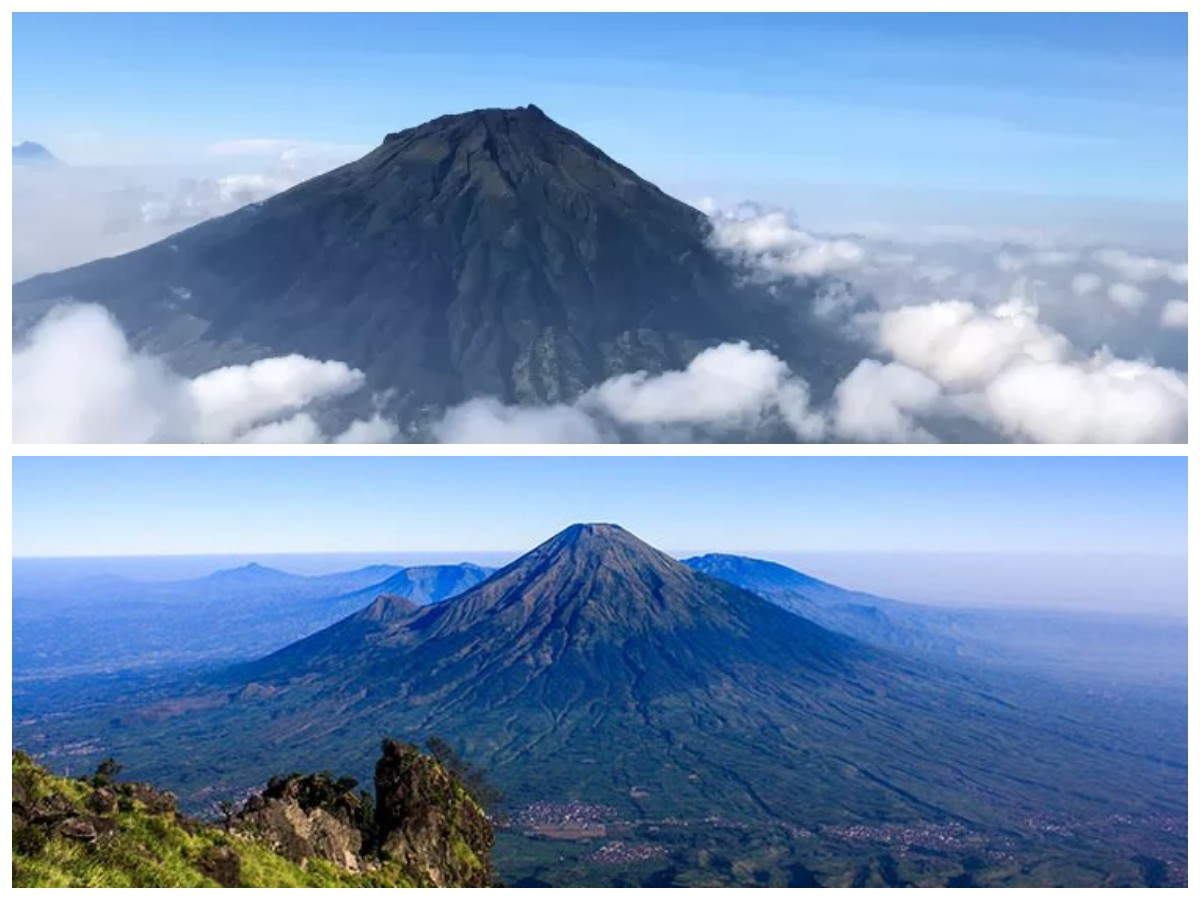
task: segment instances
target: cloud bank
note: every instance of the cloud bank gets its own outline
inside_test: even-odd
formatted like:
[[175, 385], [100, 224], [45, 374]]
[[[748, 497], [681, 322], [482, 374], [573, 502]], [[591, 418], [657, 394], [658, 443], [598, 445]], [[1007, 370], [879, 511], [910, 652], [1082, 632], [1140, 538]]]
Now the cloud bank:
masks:
[[[750, 279], [772, 284], [795, 282], [812, 287], [812, 312], [873, 348], [828, 395], [815, 399], [808, 383], [771, 352], [741, 342], [707, 348], [678, 372], [622, 374], [596, 385], [570, 404], [514, 407], [484, 396], [447, 410], [430, 425], [425, 438], [446, 442], [771, 441], [903, 441], [970, 440], [1139, 442], [1187, 440], [1187, 261], [1134, 248], [968, 239], [921, 241], [815, 234], [785, 212], [744, 204], [727, 211], [709, 208], [713, 245]], [[14, 351], [14, 435], [22, 442], [283, 441], [385, 442], [402, 439], [400, 427], [380, 413], [330, 430], [324, 412], [364, 390], [363, 374], [339, 362], [284, 356], [182, 378], [156, 358], [131, 350], [116, 323], [98, 306], [55, 310]], [[207, 218], [268, 197], [330, 166], [330, 155], [286, 141], [233, 141], [207, 149], [218, 173], [194, 177], [137, 170], [14, 169], [14, 272], [18, 277], [132, 249]]]
[[325, 434], [314, 415], [314, 409], [362, 390], [364, 374], [336, 361], [319, 361], [296, 355], [264, 359], [251, 364], [222, 367], [189, 379], [176, 374], [158, 358], [132, 350], [118, 324], [106, 310], [93, 304], [56, 307], [32, 329], [27, 339], [13, 348], [13, 436], [17, 443], [277, 442], [364, 441], [392, 440], [398, 430], [380, 417], [353, 422], [343, 433]]
[[814, 403], [809, 384], [770, 351], [729, 342], [703, 351], [682, 371], [622, 374], [590, 389], [571, 405], [507, 406], [494, 398], [479, 398], [448, 411], [432, 430], [438, 440], [547, 442], [765, 440], [884, 442], [971, 440], [1071, 443], [1184, 442], [1187, 438], [1187, 375], [1157, 357], [1184, 361], [1178, 340], [1186, 338], [1187, 301], [1174, 296], [1187, 281], [1187, 264], [1118, 248], [972, 243], [906, 244], [852, 237], [821, 237], [794, 225], [786, 214], [745, 205], [727, 213], [710, 209], [713, 245], [754, 279], [770, 282], [840, 276], [819, 288], [812, 309], [874, 347], [821, 403]]
[[166, 165], [83, 166], [13, 166], [13, 281], [138, 249], [200, 222], [265, 199], [360, 155], [365, 148], [291, 141], [251, 139], [192, 148], [182, 161]]

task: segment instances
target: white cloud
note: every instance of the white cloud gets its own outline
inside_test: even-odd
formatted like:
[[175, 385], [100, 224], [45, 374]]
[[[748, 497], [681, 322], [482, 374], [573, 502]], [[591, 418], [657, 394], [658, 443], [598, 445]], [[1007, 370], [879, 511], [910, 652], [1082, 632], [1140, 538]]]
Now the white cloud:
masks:
[[157, 359], [131, 352], [120, 329], [105, 310], [97, 306], [57, 307], [35, 326], [26, 342], [13, 348], [13, 438], [19, 443], [133, 443], [180, 439], [197, 416], [185, 384]]
[[712, 242], [717, 248], [730, 253], [772, 278], [791, 277], [813, 277], [850, 271], [860, 267], [865, 255], [862, 247], [856, 242], [841, 238], [824, 238], [795, 227], [783, 212], [770, 212], [760, 215], [742, 216], [717, 214], [712, 217]]
[[508, 406], [491, 397], [473, 399], [448, 410], [432, 428], [435, 439], [444, 443], [598, 443], [606, 440], [600, 425], [587, 413], [573, 406], [559, 405], [536, 407]]
[[1174, 299], [1167, 302], [1162, 309], [1160, 321], [1163, 328], [1173, 330], [1186, 330], [1188, 326], [1188, 299]]
[[1105, 248], [1096, 251], [1093, 256], [1096, 261], [1118, 272], [1129, 281], [1140, 282], [1162, 279], [1166, 279], [1179, 284], [1186, 284], [1188, 279], [1186, 263], [1176, 263], [1165, 259], [1133, 253], [1120, 248]]
[[[319, 441], [327, 440], [310, 409], [362, 389], [363, 374], [340, 362], [312, 360], [298, 355], [265, 359], [246, 365], [228, 366], [188, 379], [175, 374], [158, 358], [132, 350], [111, 314], [98, 305], [58, 306], [42, 319], [13, 352], [13, 434], [18, 443], [272, 442]], [[372, 420], [352, 425], [340, 438], [382, 435], [385, 425]]]
[[396, 423], [385, 418], [377, 412], [372, 418], [356, 420], [343, 432], [334, 438], [334, 443], [347, 444], [386, 443], [394, 442], [399, 435], [399, 429]]
[[[260, 360], [248, 365], [229, 366], [202, 374], [188, 382], [187, 389], [197, 412], [196, 431], [200, 441], [219, 442], [276, 418], [281, 414], [297, 411], [318, 399], [344, 396], [360, 389], [365, 381], [363, 374], [341, 362], [314, 360], [297, 355]], [[300, 433], [301, 424], [293, 424], [294, 433]]]
[[1109, 443], [1185, 442], [1187, 438], [1187, 381], [1176, 373], [1144, 364], [1099, 355], [1079, 363], [1020, 361], [995, 379], [986, 389], [987, 403], [997, 422], [1014, 437], [1041, 442], [1066, 443], [1102, 442]]
[[1088, 272], [1082, 272], [1075, 275], [1070, 282], [1071, 291], [1077, 296], [1086, 296], [1098, 290], [1103, 284], [1103, 279], [1098, 275]]
[[933, 410], [941, 395], [941, 388], [934, 380], [907, 366], [894, 362], [885, 364], [868, 359], [862, 361], [838, 386], [835, 392], [832, 420], [834, 432], [843, 437], [864, 442], [928, 442], [935, 439], [917, 423], [916, 417]]
[[829, 429], [826, 413], [813, 407], [809, 387], [803, 379], [794, 376], [782, 382], [775, 399], [775, 405], [782, 420], [801, 441], [812, 442], [823, 440]]
[[995, 256], [994, 261], [997, 268], [1008, 274], [1015, 274], [1020, 272], [1028, 266], [1029, 260], [1015, 254], [1008, 252], [1001, 252]]
[[250, 139], [194, 149], [155, 165], [88, 167], [73, 166], [13, 167], [13, 272], [14, 280], [136, 250], [205, 220], [262, 200], [363, 154], [367, 148], [296, 141]]
[[274, 444], [302, 444], [323, 442], [324, 436], [320, 427], [313, 417], [307, 413], [298, 413], [290, 418], [257, 426], [241, 434], [237, 439], [239, 443]]
[[675, 424], [708, 424], [751, 425], [758, 421], [773, 404], [783, 383], [791, 374], [786, 364], [765, 350], [754, 350], [745, 342], [724, 344], [702, 351], [683, 370], [652, 376], [644, 372], [616, 376], [589, 392], [584, 399], [584, 405], [597, 405], [610, 417], [619, 422], [636, 425]]
[[[819, 316], [843, 323], [879, 349], [879, 358], [851, 372], [824, 414], [830, 436], [877, 434], [878, 439], [917, 439], [968, 434], [1006, 435], [1015, 440], [1058, 440], [1060, 435], [1075, 435], [1080, 440], [1161, 440], [1179, 433], [1186, 416], [1186, 361], [1170, 332], [1186, 328], [1186, 301], [1174, 300], [1172, 284], [1187, 284], [1187, 263], [1118, 247], [1067, 246], [1055, 241], [964, 239], [916, 242], [897, 239], [855, 237], [853, 241], [864, 253], [848, 276], [854, 287], [830, 293], [819, 288], [811, 303]], [[762, 214], [757, 207], [746, 205], [731, 213], [709, 211], [717, 228], [735, 222], [744, 261], [760, 267], [762, 278], [778, 279], [781, 271], [777, 257], [800, 230], [781, 214]], [[1062, 416], [1058, 429], [1041, 421], [1041, 410], [1053, 407], [1054, 393], [1027, 401], [1028, 415], [1019, 416], [1015, 399], [1030, 372], [1043, 373], [1060, 395], [1077, 394], [1077, 414]], [[937, 399], [897, 371], [883, 372], [893, 362], [925, 376], [941, 394]], [[912, 389], [909, 406], [890, 406], [891, 381]], [[1137, 313], [1151, 305], [1159, 313], [1152, 321], [1115, 312]], [[838, 396], [846, 409], [839, 426]], [[1096, 304], [1099, 295], [1114, 305]]]
[[902, 308], [882, 314], [879, 321], [879, 342], [896, 360], [925, 372], [947, 387], [974, 388], [993, 378], [1018, 355], [1038, 360], [1054, 360], [1063, 357], [1068, 347], [1065, 338], [1042, 327], [1030, 307], [1014, 301], [985, 312], [965, 301], [939, 301], [933, 303]]
[[624, 439], [659, 441], [692, 441], [706, 438], [753, 435], [763, 428], [785, 429], [800, 440], [820, 440], [828, 430], [824, 415], [810, 406], [809, 386], [769, 351], [752, 349], [745, 341], [719, 345], [700, 352], [685, 369], [653, 375], [643, 372], [618, 375], [584, 393], [572, 405], [508, 406], [493, 398], [477, 398], [450, 409], [433, 427], [433, 435], [442, 442], [526, 442], [589, 443]]
[[1046, 267], [1057, 267], [1073, 265], [1079, 261], [1080, 255], [1079, 251], [1056, 249], [1046, 249], [1034, 253], [1032, 258], [1035, 265]]
[[987, 311], [963, 304], [941, 302], [884, 314], [880, 327], [881, 344], [903, 362], [921, 370], [955, 393], [956, 409], [1002, 430], [1016, 440], [1064, 443], [1087, 442], [1157, 442], [1186, 440], [1187, 380], [1179, 373], [1143, 362], [1118, 359], [1103, 351], [1087, 357], [1080, 356], [1064, 337], [1036, 321], [1036, 308], [1012, 303]]
[[1108, 290], [1109, 298], [1117, 305], [1129, 313], [1135, 313], [1139, 311], [1148, 299], [1145, 291], [1133, 285], [1125, 283], [1117, 283], [1110, 286]]

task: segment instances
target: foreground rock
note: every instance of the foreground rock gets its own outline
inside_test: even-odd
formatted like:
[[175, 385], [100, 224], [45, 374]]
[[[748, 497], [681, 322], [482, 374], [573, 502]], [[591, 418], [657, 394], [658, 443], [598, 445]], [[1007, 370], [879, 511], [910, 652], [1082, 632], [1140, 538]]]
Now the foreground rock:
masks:
[[472, 887], [489, 885], [493, 833], [485, 815], [458, 780], [433, 759], [407, 745], [388, 740], [379, 763], [380, 785], [374, 801], [367, 793], [355, 793], [356, 782], [320, 774], [276, 778], [219, 826], [185, 817], [176, 810], [175, 796], [142, 783], [117, 783], [108, 778], [71, 779], [53, 775], [21, 752], [13, 752], [13, 885], [22, 887], [51, 886], [159, 887], [218, 886]]
[[383, 746], [383, 755], [376, 766], [376, 821], [382, 855], [420, 872], [436, 887], [458, 885], [472, 887], [486, 886], [490, 881], [489, 861], [494, 832], [483, 812], [462, 786], [437, 762], [408, 745], [387, 739]]
[[327, 775], [297, 775], [272, 780], [263, 792], [250, 798], [229, 824], [235, 832], [247, 834], [293, 862], [304, 864], [313, 859], [325, 860], [349, 872], [372, 871], [385, 864], [395, 864], [414, 874], [419, 882], [435, 886], [486, 886], [490, 881], [489, 856], [493, 841], [493, 831], [484, 813], [459, 782], [436, 761], [411, 746], [387, 739], [376, 767], [376, 791], [373, 805], [366, 794], [354, 794], [354, 779], [334, 779]]

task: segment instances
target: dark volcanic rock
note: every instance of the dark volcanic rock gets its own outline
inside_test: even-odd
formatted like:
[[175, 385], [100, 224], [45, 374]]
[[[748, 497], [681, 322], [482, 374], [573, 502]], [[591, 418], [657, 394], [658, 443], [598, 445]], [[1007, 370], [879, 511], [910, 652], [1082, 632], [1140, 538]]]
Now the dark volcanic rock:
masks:
[[45, 824], [52, 825], [77, 816], [79, 812], [70, 798], [60, 793], [55, 793], [40, 799], [33, 805], [29, 819], [36, 824]]
[[86, 818], [74, 817], [60, 822], [56, 827], [57, 833], [66, 838], [84, 843], [91, 843], [96, 841], [98, 836], [96, 828], [92, 821]]
[[177, 806], [177, 798], [172, 792], [156, 790], [153, 786], [143, 783], [132, 782], [120, 784], [121, 793], [143, 805], [148, 813], [161, 815], [175, 813]]
[[484, 814], [464, 790], [440, 765], [411, 746], [387, 739], [383, 745], [383, 754], [375, 769], [376, 797], [376, 823], [380, 838], [380, 851], [386, 858], [400, 861], [407, 868], [424, 872], [433, 886], [485, 887], [490, 883], [489, 857], [494, 838], [491, 826]]
[[24, 782], [14, 776], [12, 779], [12, 807], [14, 815], [24, 818], [28, 816], [32, 802], [32, 798], [28, 789]]
[[745, 278], [708, 246], [709, 222], [702, 213], [667, 195], [535, 107], [482, 110], [447, 116], [392, 135], [365, 157], [271, 198], [127, 255], [36, 278], [14, 286], [14, 323], [18, 333], [57, 300], [95, 301], [113, 310], [137, 346], [151, 347], [187, 372], [289, 352], [345, 362], [366, 372], [371, 389], [387, 392], [387, 410], [409, 422], [476, 395], [495, 395], [508, 402], [565, 401], [616, 373], [680, 368], [706, 347], [740, 338], [780, 354], [822, 394], [858, 359], [809, 314], [812, 287], [799, 287], [784, 298]]
[[353, 782], [342, 786], [321, 775], [296, 776], [280, 779], [273, 779], [264, 792], [250, 799], [232, 823], [235, 830], [251, 835], [259, 841], [292, 861], [301, 862], [312, 858], [323, 859], [350, 871], [360, 871], [365, 819], [361, 801], [352, 792]]
[[95, 790], [88, 798], [86, 802], [88, 809], [100, 815], [114, 815], [118, 810], [119, 803], [117, 791], [107, 787], [102, 787]]
[[376, 769], [376, 799], [373, 814], [354, 791], [354, 779], [335, 780], [325, 775], [298, 775], [272, 779], [265, 791], [250, 798], [230, 823], [234, 831], [252, 838], [296, 863], [321, 858], [353, 873], [375, 868], [383, 861], [396, 862], [421, 883], [433, 886], [486, 886], [490, 881], [491, 828], [480, 807], [437, 761], [410, 746], [387, 739]]

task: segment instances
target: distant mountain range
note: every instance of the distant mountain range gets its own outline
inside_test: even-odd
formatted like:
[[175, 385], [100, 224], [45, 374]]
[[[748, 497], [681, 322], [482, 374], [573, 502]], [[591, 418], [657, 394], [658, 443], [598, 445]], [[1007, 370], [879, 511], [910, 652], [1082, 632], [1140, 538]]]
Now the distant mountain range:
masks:
[[453, 565], [437, 565], [413, 566], [399, 569], [388, 577], [367, 587], [332, 598], [330, 602], [341, 607], [351, 604], [363, 605], [382, 595], [401, 597], [415, 606], [428, 605], [456, 595], [476, 585], [495, 570], [465, 562]]
[[[710, 554], [682, 560], [693, 569], [738, 585], [831, 630], [880, 647], [947, 661], [971, 661], [1001, 668], [1049, 673], [1090, 683], [1139, 683], [1164, 686], [1186, 686], [1187, 660], [1186, 630], [1178, 621], [1122, 615], [1047, 610], [946, 608], [899, 601], [838, 587], [774, 562], [724, 554]], [[1119, 668], [1112, 665], [1114, 657], [1123, 660]]]
[[13, 674], [18, 680], [144, 669], [161, 669], [185, 663], [253, 658], [317, 631], [371, 602], [379, 594], [400, 593], [418, 603], [435, 603], [482, 580], [490, 570], [471, 564], [410, 567], [378, 565], [323, 576], [302, 576], [253, 563], [191, 580], [150, 582], [107, 576], [44, 586], [14, 585], [13, 614], [14, 640]]
[[701, 349], [742, 339], [782, 357], [824, 397], [862, 355], [811, 313], [817, 282], [789, 287], [762, 285], [709, 246], [710, 224], [701, 212], [667, 195], [534, 106], [452, 114], [391, 135], [363, 158], [229, 215], [208, 221], [138, 251], [21, 282], [13, 287], [14, 325], [19, 335], [51, 305], [64, 300], [99, 303], [112, 310], [136, 346], [151, 348], [188, 375], [219, 365], [291, 353], [342, 361], [363, 371], [388, 413], [417, 429], [439, 410], [477, 395], [491, 395], [513, 404], [567, 401], [618, 373], [682, 369]]

